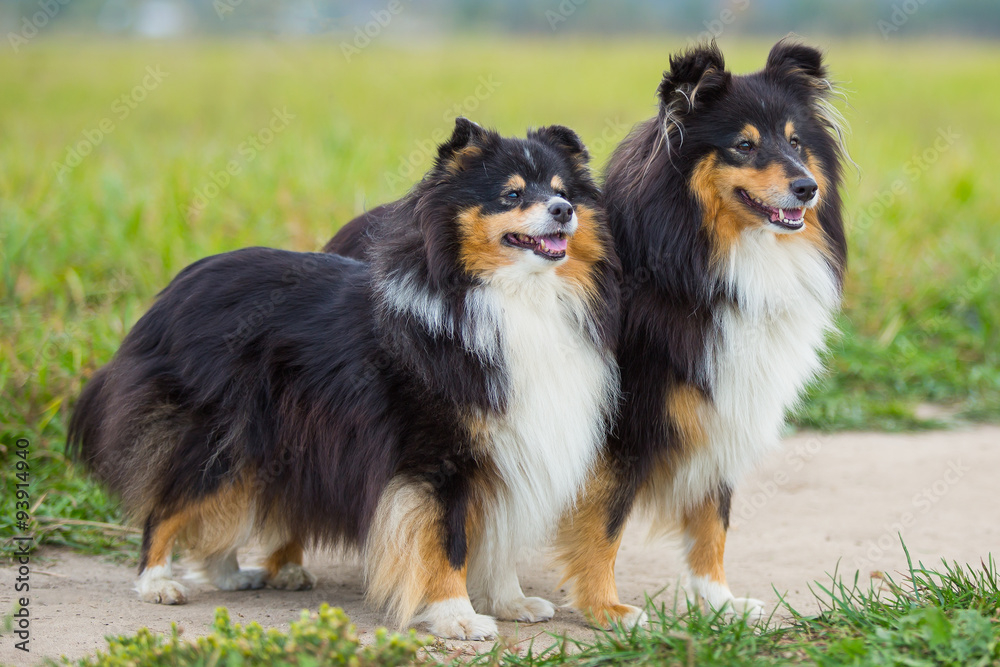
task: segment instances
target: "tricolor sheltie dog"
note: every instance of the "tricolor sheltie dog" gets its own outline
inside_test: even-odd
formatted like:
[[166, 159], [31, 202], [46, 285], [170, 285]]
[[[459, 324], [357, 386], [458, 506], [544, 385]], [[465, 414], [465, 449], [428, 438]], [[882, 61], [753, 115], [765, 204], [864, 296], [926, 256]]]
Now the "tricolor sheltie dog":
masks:
[[[553, 125], [510, 140], [460, 118], [430, 173], [373, 225], [370, 264], [333, 255], [250, 248], [203, 259], [181, 271], [129, 333], [115, 357], [88, 382], [75, 409], [70, 430], [71, 447], [122, 500], [128, 515], [144, 526], [137, 591], [144, 601], [181, 604], [187, 593], [170, 572], [173, 543], [186, 547], [199, 574], [221, 589], [310, 588], [316, 579], [302, 567], [303, 549], [315, 545], [354, 546], [363, 554], [369, 599], [387, 608], [396, 624], [423, 621], [434, 634], [461, 639], [485, 638], [497, 633], [494, 618], [539, 622], [554, 615], [552, 603], [523, 595], [514, 566], [521, 552], [552, 537], [598, 457], [617, 398], [617, 370], [613, 356], [618, 326], [618, 268], [583, 145], [572, 130]], [[267, 553], [263, 569], [240, 569], [236, 549], [255, 539]]]
[[819, 356], [839, 305], [846, 254], [840, 195], [842, 149], [836, 111], [827, 104], [831, 89], [820, 52], [803, 45], [780, 41], [771, 51], [763, 70], [743, 77], [730, 74], [715, 43], [672, 58], [658, 90], [659, 114], [636, 127], [614, 152], [606, 172], [603, 199], [623, 268], [622, 327], [617, 353], [624, 397], [618, 426], [612, 432], [603, 463], [558, 540], [572, 584], [572, 602], [597, 619], [631, 623], [639, 611], [619, 603], [614, 582], [614, 561], [625, 523], [635, 507], [653, 516], [656, 525], [681, 530], [691, 590], [713, 609], [762, 616], [761, 601], [735, 597], [726, 584], [723, 556], [733, 491], [739, 480], [778, 442], [785, 416], [822, 365]]
[[[626, 520], [637, 507], [653, 517], [656, 526], [682, 532], [690, 588], [712, 608], [761, 616], [761, 601], [734, 597], [726, 583], [723, 556], [733, 490], [740, 478], [778, 441], [786, 413], [821, 366], [819, 355], [839, 304], [846, 253], [839, 192], [842, 154], [837, 112], [827, 104], [832, 90], [818, 50], [782, 41], [771, 50], [764, 70], [750, 75], [732, 76], [714, 43], [672, 58], [658, 91], [659, 115], [637, 126], [615, 151], [607, 169], [602, 199], [623, 269], [621, 335], [617, 349], [622, 385], [621, 412], [593, 477], [559, 533], [558, 549], [571, 585], [571, 602], [599, 623], [633, 625], [642, 618], [641, 610], [618, 602], [613, 565]], [[347, 224], [324, 250], [362, 256], [366, 233], [388, 209], [379, 207]]]

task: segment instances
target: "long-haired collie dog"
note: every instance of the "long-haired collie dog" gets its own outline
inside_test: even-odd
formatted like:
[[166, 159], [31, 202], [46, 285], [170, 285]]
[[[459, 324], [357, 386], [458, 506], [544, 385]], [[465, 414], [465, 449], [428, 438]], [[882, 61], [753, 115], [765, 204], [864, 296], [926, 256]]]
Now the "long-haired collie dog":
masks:
[[[757, 619], [763, 612], [760, 600], [734, 597], [726, 583], [723, 556], [733, 490], [739, 479], [777, 442], [786, 413], [821, 366], [819, 356], [839, 303], [846, 252], [839, 193], [842, 153], [837, 112], [827, 104], [831, 88], [818, 50], [782, 41], [771, 50], [764, 70], [743, 77], [730, 74], [715, 43], [672, 58], [658, 91], [659, 114], [636, 127], [611, 157], [602, 198], [623, 267], [621, 337], [617, 350], [622, 386], [621, 414], [593, 478], [561, 529], [558, 545], [571, 585], [571, 601], [597, 622], [633, 625], [643, 617], [638, 608], [618, 603], [613, 567], [626, 520], [636, 506], [653, 516], [656, 526], [681, 529], [691, 589], [714, 609], [745, 613]], [[362, 256], [367, 232], [391, 207], [380, 207], [350, 222], [324, 250]]]
[[713, 609], [762, 616], [761, 601], [735, 597], [726, 584], [723, 556], [733, 491], [738, 481], [778, 442], [786, 413], [821, 366], [820, 354], [839, 306], [846, 255], [840, 196], [842, 150], [837, 112], [827, 102], [832, 89], [819, 51], [796, 43], [778, 42], [770, 52], [763, 71], [734, 77], [714, 43], [673, 57], [658, 89], [658, 116], [638, 125], [614, 152], [606, 172], [603, 199], [623, 269], [622, 328], [617, 351], [623, 399], [618, 427], [612, 431], [605, 459], [559, 539], [575, 604], [600, 620], [631, 622], [638, 611], [619, 603], [614, 582], [614, 560], [626, 520], [635, 506], [653, 516], [656, 525], [680, 529], [691, 590]]
[[[187, 593], [170, 572], [174, 541], [187, 548], [199, 574], [221, 589], [310, 588], [316, 579], [301, 567], [304, 546], [353, 545], [363, 553], [368, 595], [401, 625], [421, 620], [437, 635], [470, 640], [496, 634], [495, 618], [535, 621], [551, 618], [555, 607], [544, 599], [524, 597], [514, 566], [522, 551], [552, 537], [597, 460], [617, 398], [618, 265], [587, 163], [588, 154], [575, 133], [558, 125], [512, 140], [460, 118], [427, 176], [375, 226], [369, 264], [333, 255], [250, 248], [203, 259], [180, 272], [130, 332], [112, 361], [94, 375], [78, 400], [69, 439], [83, 461], [122, 498], [128, 515], [144, 526], [137, 591], [144, 601], [181, 604]], [[255, 538], [267, 555], [262, 569], [240, 569], [236, 550]]]

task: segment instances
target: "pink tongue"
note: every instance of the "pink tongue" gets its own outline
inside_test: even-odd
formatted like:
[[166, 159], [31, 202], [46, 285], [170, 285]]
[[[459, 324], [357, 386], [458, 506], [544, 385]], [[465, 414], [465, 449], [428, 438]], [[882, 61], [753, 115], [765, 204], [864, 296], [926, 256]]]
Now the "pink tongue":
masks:
[[[793, 209], [785, 209], [781, 211], [784, 215], [784, 219], [791, 221], [797, 221], [802, 219], [804, 210], [800, 208]], [[770, 219], [772, 222], [776, 222], [780, 220], [778, 209], [773, 209], [774, 212], [770, 214]]]
[[545, 236], [547, 237], [543, 237], [545, 242], [546, 248], [551, 251], [566, 251], [568, 244], [568, 237]]

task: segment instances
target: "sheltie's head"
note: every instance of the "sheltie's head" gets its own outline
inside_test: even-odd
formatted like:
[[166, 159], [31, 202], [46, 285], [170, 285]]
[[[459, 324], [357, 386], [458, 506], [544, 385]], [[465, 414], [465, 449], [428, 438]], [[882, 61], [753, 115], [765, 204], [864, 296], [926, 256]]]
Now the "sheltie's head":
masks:
[[[436, 163], [424, 184], [433, 184], [423, 195], [420, 207], [428, 207], [439, 214], [432, 236], [451, 236], [450, 242], [456, 244], [458, 262], [469, 275], [486, 281], [499, 272], [516, 275], [553, 271], [589, 286], [591, 265], [604, 258], [609, 246], [602, 237], [602, 223], [596, 208], [597, 188], [588, 170], [589, 155], [577, 134], [564, 126], [550, 126], [529, 132], [526, 139], [505, 138], [464, 118], [458, 118], [452, 138], [440, 147]], [[455, 224], [442, 226], [447, 219]]]
[[746, 229], [759, 228], [777, 234], [822, 233], [817, 213], [826, 201], [831, 210], [839, 210], [840, 155], [839, 130], [826, 99], [831, 90], [820, 52], [808, 46], [781, 41], [772, 48], [763, 71], [737, 77], [726, 71], [722, 55], [715, 43], [673, 58], [658, 91], [662, 116], [672, 143], [691, 161], [690, 188], [705, 210], [705, 219], [723, 249]]
[[398, 306], [413, 309], [413, 304], [430, 304], [442, 316], [424, 317], [429, 321], [449, 320], [460, 314], [464, 293], [472, 287], [499, 283], [524, 285], [527, 290], [560, 284], [578, 294], [584, 306], [604, 320], [609, 300], [617, 300], [617, 261], [602, 210], [597, 205], [598, 189], [589, 171], [587, 150], [577, 134], [564, 126], [549, 126], [528, 132], [526, 139], [503, 137], [464, 118], [457, 118], [452, 136], [439, 147], [434, 166], [408, 196], [388, 208], [374, 230], [370, 254], [377, 280], [393, 289], [383, 290]]
[[[700, 219], [691, 221], [691, 235], [696, 229], [709, 238], [711, 262], [728, 256], [734, 245], [760, 234], [807, 240], [822, 248], [839, 277], [845, 257], [838, 188], [841, 180], [841, 134], [837, 113], [827, 101], [832, 92], [820, 51], [784, 40], [772, 47], [763, 70], [747, 75], [734, 75], [726, 70], [722, 54], [713, 42], [673, 57], [658, 89], [659, 115], [636, 130], [616, 155], [609, 170], [607, 198], [612, 209], [615, 199], [636, 201], [634, 187], [651, 181], [650, 172], [662, 179], [647, 196], [659, 198], [659, 218], [680, 219], [680, 210], [694, 208], [684, 203], [687, 196], [696, 204]], [[633, 210], [633, 220], [646, 212]], [[676, 209], [664, 215], [664, 205]]]

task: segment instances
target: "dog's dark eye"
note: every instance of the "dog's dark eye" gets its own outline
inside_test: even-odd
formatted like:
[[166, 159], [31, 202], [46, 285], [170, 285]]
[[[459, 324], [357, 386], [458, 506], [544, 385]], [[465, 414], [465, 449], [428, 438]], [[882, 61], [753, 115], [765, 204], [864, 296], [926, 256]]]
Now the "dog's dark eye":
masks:
[[557, 196], [562, 198], [568, 200], [568, 196], [566, 192], [562, 190], [558, 190], [553, 193]]
[[515, 201], [520, 197], [520, 193], [516, 190], [512, 190], [506, 192], [503, 196], [506, 200], [511, 201]]
[[794, 136], [790, 138], [789, 142], [792, 148], [796, 150], [800, 149], [800, 142], [798, 137]]
[[743, 140], [736, 144], [736, 149], [741, 152], [746, 153], [751, 152], [754, 148], [753, 143], [747, 140]]

